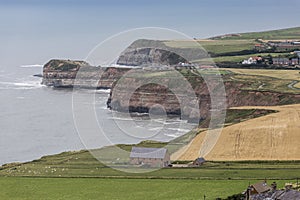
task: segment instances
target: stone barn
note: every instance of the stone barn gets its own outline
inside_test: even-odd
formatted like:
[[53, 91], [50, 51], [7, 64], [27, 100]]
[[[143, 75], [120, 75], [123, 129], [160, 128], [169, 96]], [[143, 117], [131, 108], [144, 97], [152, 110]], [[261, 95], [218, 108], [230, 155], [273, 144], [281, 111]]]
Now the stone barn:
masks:
[[140, 165], [152, 167], [167, 167], [170, 163], [170, 154], [169, 154], [167, 149], [163, 148], [151, 148], [137, 147], [133, 147], [130, 154], [130, 164], [136, 165]]

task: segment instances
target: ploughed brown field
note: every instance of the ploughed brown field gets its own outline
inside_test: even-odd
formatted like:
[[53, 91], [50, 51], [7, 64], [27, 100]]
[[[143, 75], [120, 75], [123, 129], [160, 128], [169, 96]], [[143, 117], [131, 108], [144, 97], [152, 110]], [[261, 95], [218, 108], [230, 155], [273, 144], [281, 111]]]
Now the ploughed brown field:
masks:
[[[300, 104], [294, 104], [296, 105], [274, 106], [256, 106], [238, 107], [233, 109], [251, 109], [255, 108], [260, 109], [277, 110], [279, 112], [246, 121], [223, 128], [217, 142], [210, 152], [204, 156], [206, 160], [223, 161], [256, 160], [300, 160]], [[189, 144], [173, 154], [171, 160], [193, 160], [201, 156], [200, 149], [203, 153], [203, 142], [207, 136], [207, 130], [197, 135]], [[205, 142], [209, 144], [209, 140]]]

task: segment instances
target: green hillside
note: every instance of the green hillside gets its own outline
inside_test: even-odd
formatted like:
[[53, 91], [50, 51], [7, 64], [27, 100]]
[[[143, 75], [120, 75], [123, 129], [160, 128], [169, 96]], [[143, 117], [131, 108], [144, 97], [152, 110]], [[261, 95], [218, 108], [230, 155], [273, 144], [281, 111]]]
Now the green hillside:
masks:
[[272, 40], [276, 40], [295, 39], [299, 39], [300, 41], [300, 27], [293, 27], [295, 28], [291, 28], [275, 30], [259, 32], [242, 33], [238, 34], [229, 35], [224, 37], [225, 36], [214, 37], [214, 39], [240, 39], [238, 40], [245, 39], [257, 39]]

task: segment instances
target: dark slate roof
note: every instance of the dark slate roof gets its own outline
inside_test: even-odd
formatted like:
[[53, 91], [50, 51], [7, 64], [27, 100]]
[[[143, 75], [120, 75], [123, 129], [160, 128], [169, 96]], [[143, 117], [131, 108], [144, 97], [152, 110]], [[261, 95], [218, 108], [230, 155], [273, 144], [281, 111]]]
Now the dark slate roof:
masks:
[[262, 182], [261, 183], [257, 183], [253, 185], [253, 188], [259, 193], [263, 193], [271, 190], [271, 187], [266, 184], [268, 183]]
[[253, 195], [251, 196], [251, 200], [264, 200], [268, 199], [273, 200], [299, 200], [300, 198], [300, 192], [295, 190], [277, 190], [279, 191], [272, 192], [268, 192], [260, 194]]
[[268, 192], [264, 193], [258, 194], [253, 195], [252, 194], [250, 199], [253, 200], [266, 200], [270, 199], [273, 200], [271, 197], [273, 193], [274, 192]]
[[167, 149], [163, 148], [151, 148], [137, 147], [133, 147], [130, 154], [130, 158], [156, 158], [163, 159], [165, 156], [167, 152]]
[[287, 191], [277, 191], [272, 195], [272, 199], [285, 200], [296, 200], [300, 199], [300, 192], [295, 190], [289, 190]]
[[203, 163], [207, 161], [202, 157], [197, 158], [195, 161], [201, 163]]

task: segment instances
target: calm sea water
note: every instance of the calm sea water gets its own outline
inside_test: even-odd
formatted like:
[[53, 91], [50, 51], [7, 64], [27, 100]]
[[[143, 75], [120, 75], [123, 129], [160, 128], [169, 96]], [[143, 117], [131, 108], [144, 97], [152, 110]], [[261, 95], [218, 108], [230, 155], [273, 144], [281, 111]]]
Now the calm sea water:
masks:
[[[25, 161], [36, 159], [42, 156], [58, 153], [65, 151], [85, 149], [86, 147], [82, 142], [81, 138], [84, 137], [82, 131], [78, 133], [73, 119], [72, 98], [72, 90], [59, 90], [40, 85], [41, 78], [31, 76], [34, 74], [38, 74], [42, 72], [42, 66], [17, 66], [8, 68], [0, 67], [0, 138], [0, 164]], [[167, 119], [160, 118], [150, 119], [144, 116], [138, 116], [134, 117], [134, 127], [131, 118], [121, 113], [112, 112], [106, 108], [107, 91], [97, 91], [95, 98], [95, 112], [100, 126], [111, 144], [124, 143], [136, 143], [143, 140], [150, 140], [169, 141], [185, 133], [194, 126], [181, 121], [177, 118]], [[107, 145], [106, 139], [101, 135], [93, 141], [91, 147], [95, 148]], [[91, 91], [80, 91], [81, 93], [89, 95]], [[136, 133], [140, 133], [137, 137]], [[134, 134], [127, 134], [129, 132]]]

